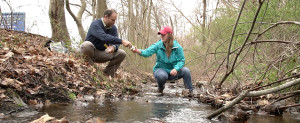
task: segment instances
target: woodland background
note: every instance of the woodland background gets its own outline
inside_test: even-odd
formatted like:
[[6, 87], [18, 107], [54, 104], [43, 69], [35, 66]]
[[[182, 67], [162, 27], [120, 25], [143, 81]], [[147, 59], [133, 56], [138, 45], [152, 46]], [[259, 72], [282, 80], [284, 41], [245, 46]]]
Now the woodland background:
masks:
[[[134, 45], [142, 49], [146, 48], [158, 40], [157, 31], [165, 25], [173, 26], [175, 38], [183, 47], [186, 59], [186, 66], [191, 69], [192, 75], [194, 81], [206, 81], [220, 89], [224, 83], [238, 87], [251, 84], [260, 85], [276, 81], [291, 76], [293, 72], [296, 73], [299, 68], [299, 40], [300, 0], [219, 0], [211, 1], [203, 0], [196, 2], [197, 6], [192, 13], [183, 13], [181, 9], [176, 1], [156, 0], [120, 0], [116, 8], [106, 4], [114, 1], [106, 0], [82, 0], [78, 1], [60, 0], [50, 0], [48, 13], [52, 31], [52, 40], [59, 41], [63, 40], [74, 54], [79, 54], [76, 45], [71, 45], [74, 41], [70, 35], [67, 28], [67, 23], [76, 23], [81, 42], [85, 39], [87, 28], [83, 27], [83, 21], [87, 21], [86, 17], [92, 17], [92, 20], [102, 17], [103, 11], [107, 8], [113, 8], [117, 10], [118, 14], [117, 26], [119, 30], [119, 36], [123, 39], [129, 40]], [[123, 47], [127, 53], [126, 61], [122, 64], [122, 68], [136, 74], [144, 72], [152, 73], [152, 68], [155, 63], [155, 56], [148, 58], [144, 58], [130, 52], [129, 49]], [[73, 18], [75, 22], [66, 22], [65, 17], [66, 14], [70, 14]], [[5, 5], [0, 6], [12, 6], [9, 0], [4, 0]], [[215, 8], [208, 7], [213, 3]], [[4, 44], [0, 43], [0, 46]]]
[[[203, 0], [193, 3], [198, 6], [190, 13], [184, 13], [178, 1], [164, 0], [80, 0], [75, 1], [63, 0], [49, 0], [48, 18], [37, 18], [41, 19], [49, 19], [51, 29], [41, 27], [40, 30], [51, 30], [52, 36], [48, 38], [29, 33], [0, 29], [0, 103], [5, 103], [7, 99], [12, 98], [20, 105], [32, 104], [37, 105], [41, 103], [46, 104], [47, 100], [54, 101], [71, 101], [85, 94], [101, 93], [106, 90], [118, 93], [114, 97], [122, 97], [122, 93], [135, 95], [140, 91], [138, 87], [143, 83], [147, 83], [147, 79], [154, 81], [152, 77], [152, 69], [155, 63], [155, 56], [144, 58], [131, 52], [128, 48], [122, 47], [128, 54], [119, 71], [122, 76], [116, 79], [107, 78], [101, 75], [101, 69], [106, 65], [102, 64], [92, 66], [85, 64], [77, 47], [85, 40], [88, 27], [84, 27], [84, 23], [90, 23], [95, 19], [102, 17], [103, 11], [107, 8], [114, 8], [118, 13], [117, 27], [121, 38], [129, 41], [138, 48], [145, 49], [160, 39], [157, 33], [163, 26], [168, 25], [173, 27], [176, 40], [183, 46], [186, 60], [186, 66], [191, 70], [193, 83], [197, 88], [203, 91], [195, 96], [202, 102], [209, 103], [219, 109], [206, 117], [211, 119], [241, 101], [239, 108], [246, 110], [258, 110], [257, 108], [262, 107], [271, 114], [280, 114], [289, 107], [299, 107], [300, 97], [299, 49], [300, 32], [300, 0], [212, 0], [214, 1]], [[49, 38], [55, 41], [64, 41], [70, 52], [66, 54], [51, 52], [43, 46]], [[12, 1], [8, 0], [2, 0], [0, 6], [0, 15], [3, 11], [3, 5], [9, 8], [10, 12], [14, 12]], [[75, 22], [79, 38], [74, 38], [67, 26]], [[66, 15], [71, 15], [74, 21], [66, 21]], [[280, 101], [280, 106], [274, 104]], [[3, 23], [3, 18], [1, 18], [0, 23]], [[287, 101], [282, 104], [281, 100]]]

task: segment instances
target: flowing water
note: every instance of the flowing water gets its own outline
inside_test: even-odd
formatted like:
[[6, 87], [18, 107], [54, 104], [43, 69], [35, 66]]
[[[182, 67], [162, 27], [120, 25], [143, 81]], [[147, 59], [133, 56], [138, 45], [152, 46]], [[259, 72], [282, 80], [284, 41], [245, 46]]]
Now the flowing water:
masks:
[[42, 112], [47, 112], [51, 116], [59, 118], [63, 116], [67, 117], [71, 121], [85, 121], [93, 117], [99, 117], [102, 119], [106, 119], [107, 122], [114, 122], [127, 123], [138, 122], [155, 121], [178, 122], [212, 122], [206, 119], [205, 120], [205, 115], [211, 111], [210, 107], [206, 105], [199, 104], [197, 101], [193, 100], [189, 101], [188, 99], [181, 98], [177, 98], [165, 97], [163, 96], [148, 102], [126, 101], [105, 101], [102, 105], [96, 104], [90, 104], [85, 107], [77, 107], [77, 108], [72, 105], [67, 105], [63, 106], [59, 105], [55, 105], [45, 108], [44, 108]]
[[[216, 119], [209, 120], [205, 118], [207, 115], [215, 110], [208, 105], [200, 103], [195, 99], [191, 99], [177, 96], [176, 92], [181, 92], [180, 88], [174, 88], [172, 89], [166, 89], [166, 95], [160, 96], [152, 91], [143, 93], [142, 96], [138, 96], [133, 100], [117, 100], [119, 99], [87, 102], [84, 102], [72, 104], [52, 104], [48, 106], [45, 106], [37, 111], [24, 111], [14, 115], [14, 116], [7, 119], [0, 119], [0, 122], [29, 122], [34, 120], [46, 114], [57, 119], [60, 119], [64, 117], [71, 122], [84, 122], [91, 118], [98, 117], [104, 120], [109, 123], [142, 123], [146, 122], [149, 123], [156, 122], [179, 123], [216, 123], [223, 122]], [[247, 122], [250, 123], [299, 123], [300, 120], [291, 118], [291, 115], [277, 116], [270, 116], [252, 115]], [[156, 87], [150, 87], [154, 89]]]

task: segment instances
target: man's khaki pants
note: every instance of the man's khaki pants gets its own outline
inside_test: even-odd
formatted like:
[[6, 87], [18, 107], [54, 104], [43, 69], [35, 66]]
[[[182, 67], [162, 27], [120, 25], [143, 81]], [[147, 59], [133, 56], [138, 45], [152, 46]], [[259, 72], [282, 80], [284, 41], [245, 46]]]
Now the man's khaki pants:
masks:
[[104, 71], [105, 74], [110, 75], [113, 77], [115, 76], [115, 73], [119, 67], [121, 63], [125, 58], [126, 57], [126, 53], [124, 50], [120, 49], [117, 50], [119, 51], [112, 53], [108, 53], [104, 51], [100, 51], [96, 49], [94, 45], [89, 41], [86, 41], [81, 44], [81, 49], [80, 47], [81, 52], [85, 55], [85, 59], [92, 65], [94, 62], [99, 63], [104, 63], [108, 61], [110, 61], [108, 65], [106, 67]]

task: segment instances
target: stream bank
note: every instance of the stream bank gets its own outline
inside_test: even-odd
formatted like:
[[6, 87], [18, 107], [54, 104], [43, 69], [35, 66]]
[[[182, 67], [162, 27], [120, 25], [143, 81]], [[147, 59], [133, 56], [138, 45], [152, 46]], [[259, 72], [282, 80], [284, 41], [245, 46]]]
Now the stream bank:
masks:
[[[131, 101], [132, 105], [152, 105], [157, 103], [156, 101], [164, 100], [161, 104], [169, 103], [167, 99], [171, 99], [171, 105], [179, 105], [174, 102], [183, 102], [183, 109], [193, 112], [194, 107], [188, 107], [197, 102], [196, 107], [200, 107], [199, 112], [195, 112], [195, 116], [204, 121], [205, 116], [235, 98], [242, 90], [248, 88], [228, 88], [221, 91], [214, 90], [206, 81], [200, 81], [194, 80], [193, 82], [195, 89], [194, 98], [190, 99], [187, 97], [181, 80], [174, 83], [169, 83], [167, 90], [165, 90], [165, 95], [161, 96], [156, 95], [156, 83], [151, 74], [147, 73], [132, 73], [128, 72], [123, 69], [118, 70], [119, 75], [115, 78], [107, 77], [101, 74], [105, 64], [99, 64], [92, 66], [86, 64], [80, 55], [72, 54], [62, 54], [50, 51], [44, 47], [44, 43], [48, 41], [48, 38], [33, 34], [0, 29], [1, 42], [0, 55], [0, 82], [0, 120], [4, 121], [15, 118], [16, 121], [19, 117], [26, 119], [32, 118], [30, 121], [37, 119], [49, 111], [45, 109], [54, 105], [59, 104], [59, 106], [55, 106], [49, 109], [58, 109], [57, 112], [69, 112], [71, 108], [82, 107], [77, 110], [82, 110], [90, 104], [96, 103], [91, 112], [98, 112], [93, 110], [100, 103], [116, 103], [114, 107], [118, 108], [118, 106], [126, 104]], [[230, 111], [221, 115], [212, 121], [219, 121], [240, 122], [249, 120], [250, 116], [256, 113], [272, 99], [277, 95], [261, 96], [262, 97], [248, 98], [244, 99], [242, 103], [238, 105]], [[298, 107], [294, 107], [286, 110], [292, 114], [296, 114], [300, 112]], [[201, 105], [212, 106], [213, 109], [202, 108]], [[51, 119], [58, 120], [65, 115], [63, 114]], [[154, 117], [154, 115], [144, 118], [145, 122]], [[167, 116], [172, 115], [172, 111], [177, 112], [182, 111], [172, 109]], [[97, 115], [89, 114], [88, 118], [100, 117]], [[157, 120], [168, 121], [166, 117], [162, 117]], [[290, 115], [290, 119], [297, 119], [297, 116]], [[168, 109], [169, 105], [160, 106], [164, 109]], [[282, 104], [288, 104], [288, 102], [282, 102]], [[262, 113], [266, 116], [270, 113]], [[179, 118], [178, 121], [185, 120]], [[209, 110], [210, 112], [202, 111]], [[189, 119], [194, 117], [188, 117]]]

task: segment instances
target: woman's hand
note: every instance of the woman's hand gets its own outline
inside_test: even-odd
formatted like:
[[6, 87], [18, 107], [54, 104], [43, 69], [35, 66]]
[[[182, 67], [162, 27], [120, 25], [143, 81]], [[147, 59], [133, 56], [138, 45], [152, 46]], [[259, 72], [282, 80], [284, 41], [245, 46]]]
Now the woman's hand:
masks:
[[170, 72], [170, 75], [175, 76], [177, 75], [177, 70], [176, 69], [172, 69]]
[[141, 53], [141, 51], [134, 46], [133, 46], [129, 49], [134, 53], [142, 54]]

